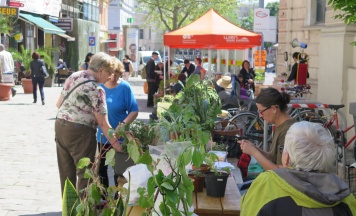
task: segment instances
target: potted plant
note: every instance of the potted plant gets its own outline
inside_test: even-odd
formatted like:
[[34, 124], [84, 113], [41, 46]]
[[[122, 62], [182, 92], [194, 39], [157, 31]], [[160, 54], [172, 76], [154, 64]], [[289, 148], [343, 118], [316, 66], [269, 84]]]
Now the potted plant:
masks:
[[127, 149], [129, 142], [130, 142], [125, 132], [125, 131], [129, 131], [131, 136], [135, 137], [137, 143], [143, 151], [144, 152], [147, 150], [149, 145], [154, 145], [156, 137], [155, 132], [150, 129], [150, 125], [145, 123], [145, 122], [139, 120], [135, 120], [129, 124], [125, 125], [125, 127], [124, 128], [120, 128], [120, 131], [117, 131], [120, 136], [124, 138], [122, 143], [123, 151], [124, 152], [116, 152], [115, 157], [115, 163], [118, 166], [114, 166], [115, 175], [122, 175], [128, 167], [129, 167], [135, 164], [134, 162], [129, 156]]
[[189, 172], [188, 176], [192, 179], [194, 187], [194, 192], [202, 192], [203, 190], [205, 178], [204, 177], [204, 173], [199, 169], [195, 170], [193, 170]]
[[229, 167], [219, 168], [215, 166], [215, 162], [216, 162], [220, 161], [217, 155], [213, 153], [208, 153], [205, 158], [205, 162], [210, 165], [213, 171], [205, 173], [205, 178], [206, 192], [207, 196], [218, 197], [223, 197], [225, 194], [227, 179], [230, 175], [231, 171]]

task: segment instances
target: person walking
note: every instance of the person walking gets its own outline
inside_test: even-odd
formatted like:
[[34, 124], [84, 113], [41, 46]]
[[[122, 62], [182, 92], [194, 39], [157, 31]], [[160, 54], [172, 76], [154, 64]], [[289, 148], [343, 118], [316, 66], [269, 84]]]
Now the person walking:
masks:
[[124, 57], [122, 64], [123, 62], [125, 73], [124, 71], [123, 78], [126, 82], [127, 80], [128, 82], [129, 78], [133, 72], [133, 66], [131, 61], [128, 55], [125, 55], [125, 59]]
[[[1, 64], [0, 73], [0, 82], [3, 82], [2, 77], [2, 73], [14, 73], [14, 62], [11, 53], [5, 50], [5, 48], [3, 44], [0, 44], [0, 60]], [[13, 88], [11, 89], [12, 93], [12, 97], [14, 97], [15, 96], [17, 91]]]
[[33, 52], [32, 57], [33, 61], [30, 62], [31, 76], [33, 88], [33, 99], [34, 99], [33, 103], [37, 103], [37, 85], [38, 85], [40, 93], [42, 104], [42, 105], [46, 105], [45, 104], [44, 90], [43, 90], [45, 79], [41, 70], [42, 66], [44, 66], [44, 64], [42, 60], [41, 61], [40, 56], [38, 52]]
[[148, 94], [147, 103], [147, 107], [153, 107], [154, 105], [154, 101], [153, 101], [156, 88], [156, 80], [155, 65], [155, 61], [158, 57], [158, 53], [154, 51], [153, 53], [152, 51], [152, 56], [150, 60], [148, 60], [145, 67], [146, 67], [146, 72], [147, 74], [146, 79], [148, 83]]
[[89, 64], [88, 70], [79, 71], [72, 74], [65, 82], [61, 93], [56, 104], [58, 108], [55, 124], [55, 138], [57, 150], [57, 158], [60, 177], [62, 195], [63, 195], [64, 185], [67, 178], [76, 186], [77, 191], [80, 191], [87, 186], [88, 180], [84, 178], [84, 169], [77, 169], [76, 166], [81, 158], [88, 157], [92, 163], [94, 161], [97, 148], [96, 134], [98, 124], [109, 141], [114, 149], [119, 152], [123, 150], [115, 135], [110, 136], [108, 132], [112, 127], [108, 121], [108, 112], [106, 102], [105, 91], [99, 84], [109, 81], [115, 68], [113, 62], [112, 57], [107, 54], [100, 52], [93, 56]]
[[[124, 74], [124, 66], [118, 58], [113, 57], [114, 61], [115, 70], [113, 75], [110, 80], [100, 85], [105, 90], [107, 107], [108, 109], [108, 118], [110, 125], [114, 128], [118, 129], [118, 127], [123, 126], [123, 127], [127, 124], [129, 124], [137, 118], [138, 114], [138, 105], [131, 88], [129, 83], [124, 80], [119, 80], [123, 72]], [[96, 137], [99, 150], [102, 149], [101, 151], [102, 155], [99, 170], [99, 175], [102, 183], [105, 187], [109, 187], [108, 172], [108, 167], [105, 163], [106, 157], [106, 153], [111, 147], [111, 145], [106, 138], [102, 136], [103, 131], [99, 125]], [[114, 176], [115, 183], [120, 174], [122, 175], [122, 173]]]

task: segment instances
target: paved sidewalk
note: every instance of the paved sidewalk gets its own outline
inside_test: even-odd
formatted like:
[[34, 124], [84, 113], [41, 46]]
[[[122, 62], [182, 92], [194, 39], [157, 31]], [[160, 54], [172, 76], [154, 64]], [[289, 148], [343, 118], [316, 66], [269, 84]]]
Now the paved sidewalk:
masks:
[[[57, 216], [61, 216], [61, 195], [56, 153], [56, 147], [54, 139], [54, 123], [57, 109], [55, 105], [62, 87], [45, 87], [46, 104], [42, 106], [40, 100], [34, 105], [32, 94], [24, 94], [21, 86], [16, 86], [17, 95], [8, 101], [0, 101], [0, 145], [1, 149], [0, 154], [1, 161], [0, 184], [0, 216], [11, 216], [28, 215], [35, 216], [40, 215]], [[153, 108], [146, 108], [146, 101], [147, 95], [143, 93], [143, 80], [139, 78], [130, 78], [130, 82], [140, 107], [140, 113], [138, 119], [147, 121], [149, 114]]]

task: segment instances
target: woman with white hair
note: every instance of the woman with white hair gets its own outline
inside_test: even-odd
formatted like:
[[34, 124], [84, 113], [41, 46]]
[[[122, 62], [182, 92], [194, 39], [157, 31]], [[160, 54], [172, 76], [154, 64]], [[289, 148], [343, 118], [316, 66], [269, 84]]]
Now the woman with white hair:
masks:
[[88, 69], [76, 72], [66, 79], [60, 96], [56, 104], [59, 109], [56, 117], [55, 128], [55, 138], [57, 146], [57, 158], [61, 184], [62, 194], [63, 196], [64, 185], [67, 178], [75, 185], [78, 192], [87, 186], [88, 180], [84, 178], [84, 169], [77, 169], [76, 166], [80, 159], [87, 157], [93, 162], [95, 157], [97, 144], [96, 137], [97, 126], [99, 125], [111, 145], [116, 151], [120, 152], [122, 148], [115, 136], [110, 137], [108, 131], [112, 127], [108, 121], [108, 113], [105, 92], [100, 83], [104, 83], [110, 80], [116, 67], [112, 57], [102, 52], [94, 55], [91, 59]]
[[291, 216], [312, 215], [335, 216], [335, 215], [346, 216], [356, 215], [356, 200], [353, 194], [351, 194], [347, 184], [335, 174], [328, 173], [333, 165], [335, 152], [333, 139], [327, 131], [320, 124], [303, 121], [292, 124], [286, 135], [284, 149], [281, 148], [282, 154], [282, 163], [284, 168], [274, 170], [270, 170], [260, 174], [254, 181], [249, 189], [242, 199], [241, 206], [241, 215], [267, 215], [282, 216], [286, 215]]

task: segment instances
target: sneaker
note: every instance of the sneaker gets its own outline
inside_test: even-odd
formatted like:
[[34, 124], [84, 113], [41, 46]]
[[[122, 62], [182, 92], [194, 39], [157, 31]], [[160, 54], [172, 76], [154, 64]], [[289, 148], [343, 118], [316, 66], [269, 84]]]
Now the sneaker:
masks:
[[45, 105], [45, 103], [43, 99], [42, 101], [42, 105]]
[[14, 89], [12, 89], [12, 97], [14, 97], [15, 96], [17, 91]]

